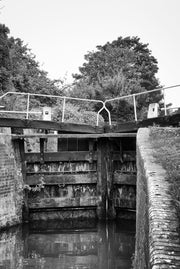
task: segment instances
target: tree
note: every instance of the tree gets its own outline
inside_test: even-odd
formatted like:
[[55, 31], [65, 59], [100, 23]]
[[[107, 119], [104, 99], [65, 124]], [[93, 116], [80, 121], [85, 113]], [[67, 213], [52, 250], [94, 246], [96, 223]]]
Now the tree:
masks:
[[[74, 94], [79, 96], [86, 93], [86, 96], [91, 98], [104, 100], [105, 99], [118, 97], [154, 89], [159, 86], [158, 80], [155, 76], [158, 70], [157, 61], [151, 54], [151, 52], [148, 48], [148, 44], [141, 43], [139, 37], [128, 37], [124, 38], [120, 37], [111, 43], [109, 42], [102, 46], [97, 46], [97, 51], [89, 52], [84, 57], [86, 61], [79, 69], [80, 73], [78, 74], [74, 74], [75, 81]], [[116, 104], [109, 104], [109, 109], [114, 113], [115, 117], [119, 117], [120, 107], [121, 106], [125, 107], [126, 104], [132, 107], [132, 98], [131, 101], [127, 100], [123, 102], [120, 106]], [[147, 105], [152, 101], [150, 95], [146, 100], [142, 97], [137, 99], [138, 103], [137, 108], [142, 111], [142, 106]], [[160, 94], [153, 94], [153, 100], [154, 101], [158, 101], [162, 98]]]
[[[0, 95], [4, 94], [4, 93], [9, 91], [14, 92], [25, 92], [43, 94], [59, 95], [63, 93], [61, 85], [63, 86], [60, 80], [52, 80], [48, 78], [48, 74], [43, 70], [41, 70], [35, 56], [27, 46], [23, 42], [20, 38], [9, 37], [9, 29], [4, 25], [0, 24]], [[25, 97], [14, 96], [9, 99], [5, 100], [6, 108], [11, 110], [15, 107], [19, 107], [22, 109], [26, 108], [26, 104]], [[57, 99], [53, 99], [42, 97], [31, 98], [31, 106], [35, 104], [40, 106], [45, 104], [48, 105], [56, 104]]]
[[10, 54], [8, 40], [9, 29], [6, 26], [2, 24], [0, 24], [0, 94], [4, 93], [4, 92], [8, 91], [9, 88], [11, 84], [10, 77], [11, 79], [11, 67]]
[[59, 95], [60, 90], [57, 86], [58, 80], [50, 80], [47, 75], [49, 74], [43, 70], [41, 70], [35, 56], [27, 46], [28, 45], [24, 45], [22, 40], [18, 38], [14, 39], [12, 36], [9, 40], [9, 46], [12, 71], [11, 69], [12, 76], [12, 80], [15, 90], [22, 92], [26, 92], [44, 94], [48, 94]]

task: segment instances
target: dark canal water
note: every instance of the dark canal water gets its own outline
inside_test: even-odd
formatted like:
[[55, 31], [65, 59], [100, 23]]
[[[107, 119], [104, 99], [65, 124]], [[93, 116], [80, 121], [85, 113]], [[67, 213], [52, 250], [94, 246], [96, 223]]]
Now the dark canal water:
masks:
[[98, 223], [92, 221], [88, 222], [68, 223], [53, 222], [35, 223], [21, 227], [15, 227], [12, 229], [0, 233], [0, 269], [73, 269], [127, 269], [131, 268], [132, 261], [131, 260], [134, 252], [135, 240], [135, 221], [128, 221], [122, 220], [118, 222]]

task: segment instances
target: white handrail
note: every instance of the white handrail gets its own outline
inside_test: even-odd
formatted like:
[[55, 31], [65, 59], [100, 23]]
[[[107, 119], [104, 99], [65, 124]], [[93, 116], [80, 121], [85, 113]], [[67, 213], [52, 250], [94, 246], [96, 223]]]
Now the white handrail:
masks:
[[134, 114], [135, 120], [136, 122], [137, 120], [137, 115], [136, 104], [135, 97], [140, 95], [147, 94], [155, 92], [162, 91], [164, 102], [164, 110], [163, 108], [166, 117], [167, 113], [166, 101], [165, 94], [165, 90], [168, 89], [179, 87], [180, 87], [180, 85], [173, 85], [175, 86], [164, 87], [166, 88], [160, 87], [160, 88], [148, 91], [141, 92], [128, 95], [124, 96], [122, 96], [106, 100], [105, 103], [105, 107], [106, 105], [106, 103], [120, 100], [131, 97], [133, 97]]
[[27, 105], [26, 112], [22, 111], [12, 111], [0, 110], [0, 113], [7, 113], [22, 114], [26, 114], [26, 119], [30, 118], [29, 117], [29, 114], [36, 114], [36, 112], [33, 112], [29, 111], [30, 101], [30, 97], [33, 96], [43, 97], [54, 98], [62, 99], [63, 101], [62, 117], [61, 121], [64, 122], [65, 114], [66, 100], [73, 100], [87, 102], [101, 103], [102, 105], [102, 107], [97, 113], [97, 126], [99, 123], [99, 114], [102, 110], [102, 108], [105, 109], [106, 110], [108, 114], [109, 120], [111, 123], [110, 116], [110, 112], [105, 106], [103, 100], [89, 99], [74, 97], [60, 96], [56, 95], [38, 94], [22, 92], [8, 92], [0, 96], [0, 100], [8, 95], [27, 95]]
[[[98, 127], [99, 123], [99, 117], [100, 113], [104, 110], [107, 112], [108, 116], [109, 125], [111, 125], [112, 124], [111, 119], [111, 114], [109, 110], [106, 105], [108, 103], [120, 100], [131, 97], [133, 98], [134, 116], [136, 122], [137, 120], [137, 115], [136, 100], [136, 96], [147, 94], [160, 91], [162, 92], [164, 101], [164, 112], [166, 116], [167, 114], [167, 110], [170, 109], [166, 107], [165, 89], [169, 89], [179, 87], [180, 85], [175, 85], [173, 86], [165, 87], [161, 87], [153, 90], [136, 93], [124, 96], [122, 96], [105, 100], [105, 101], [93, 99], [88, 99], [75, 97], [71, 97], [54, 95], [40, 94], [21, 92], [7, 92], [1, 96], [0, 95], [0, 100], [8, 95], [27, 95], [27, 106], [26, 111], [12, 111], [0, 110], [0, 113], [11, 113], [22, 114], [26, 114], [26, 119], [30, 118], [29, 117], [29, 114], [42, 114], [41, 112], [37, 111], [31, 111], [29, 110], [30, 102], [30, 97], [33, 96], [43, 97], [54, 98], [62, 99], [63, 103], [62, 114], [62, 118], [61, 120], [63, 123], [65, 118], [66, 100], [75, 100], [79, 101], [88, 102], [101, 103], [102, 107], [97, 111], [97, 117], [96, 124]], [[4, 108], [1, 105], [0, 108]]]
[[[5, 113], [20, 114], [27, 114], [27, 111], [17, 111], [19, 110], [13, 111], [14, 110], [10, 111], [4, 110], [0, 110], [0, 115], [1, 113]], [[38, 111], [29, 111], [28, 114], [42, 114], [42, 112]]]
[[106, 110], [108, 114], [109, 124], [110, 126], [111, 124], [111, 117], [110, 112], [106, 106], [104, 101], [103, 103], [103, 104], [102, 108], [97, 112], [97, 124], [96, 124], [98, 127], [99, 123], [99, 117], [100, 113], [104, 110]]

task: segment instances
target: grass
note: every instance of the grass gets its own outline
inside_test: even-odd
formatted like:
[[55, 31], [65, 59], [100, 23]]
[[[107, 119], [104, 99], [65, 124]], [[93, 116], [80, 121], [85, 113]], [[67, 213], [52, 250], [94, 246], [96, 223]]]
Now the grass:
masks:
[[153, 152], [154, 157], [156, 157], [157, 162], [159, 162], [166, 171], [167, 173], [168, 179], [171, 184], [171, 188], [170, 190], [175, 204], [180, 218], [180, 128], [166, 127], [167, 128], [157, 127], [151, 127], [150, 130], [150, 140], [154, 149]]

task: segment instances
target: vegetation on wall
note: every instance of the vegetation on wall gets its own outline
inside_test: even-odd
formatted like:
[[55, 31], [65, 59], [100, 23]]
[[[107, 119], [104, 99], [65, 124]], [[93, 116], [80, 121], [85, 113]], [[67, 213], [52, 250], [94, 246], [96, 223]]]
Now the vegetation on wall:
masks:
[[178, 214], [180, 218], [180, 215], [179, 211], [180, 205], [180, 180], [179, 169], [180, 167], [179, 163], [180, 141], [180, 129], [171, 127], [167, 128], [157, 127], [152, 127], [151, 129], [150, 136], [151, 142], [155, 151], [153, 151], [154, 156], [159, 158], [157, 158], [159, 162], [166, 171], [167, 175], [168, 182], [170, 183], [171, 187], [171, 194], [173, 198], [175, 204], [178, 210]]
[[[81, 106], [75, 104], [69, 103], [66, 105], [65, 114], [65, 122], [74, 123], [78, 123], [87, 124], [96, 125], [97, 119], [97, 113], [93, 111], [83, 108], [81, 104]], [[62, 108], [61, 110], [59, 106], [56, 106], [53, 111], [53, 120], [56, 121], [61, 121], [62, 117]], [[103, 124], [104, 122], [103, 116], [99, 115], [99, 125]]]

